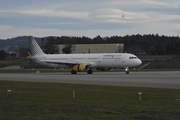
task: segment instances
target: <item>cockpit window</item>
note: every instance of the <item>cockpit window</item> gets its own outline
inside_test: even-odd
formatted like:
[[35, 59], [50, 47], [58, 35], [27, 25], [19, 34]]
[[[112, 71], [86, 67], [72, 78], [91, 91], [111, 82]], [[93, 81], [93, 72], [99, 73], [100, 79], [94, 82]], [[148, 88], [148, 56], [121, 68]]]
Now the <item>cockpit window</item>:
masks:
[[129, 59], [137, 59], [137, 57], [129, 57]]

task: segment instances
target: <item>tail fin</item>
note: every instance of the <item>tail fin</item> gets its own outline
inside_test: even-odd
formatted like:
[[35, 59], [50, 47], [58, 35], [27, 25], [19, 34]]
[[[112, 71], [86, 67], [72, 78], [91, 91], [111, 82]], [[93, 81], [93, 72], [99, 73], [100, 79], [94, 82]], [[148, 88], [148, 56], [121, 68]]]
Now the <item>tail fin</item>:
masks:
[[38, 55], [42, 55], [45, 54], [41, 49], [35, 40], [32, 36], [28, 36], [29, 41], [30, 45], [30, 49], [32, 56]]

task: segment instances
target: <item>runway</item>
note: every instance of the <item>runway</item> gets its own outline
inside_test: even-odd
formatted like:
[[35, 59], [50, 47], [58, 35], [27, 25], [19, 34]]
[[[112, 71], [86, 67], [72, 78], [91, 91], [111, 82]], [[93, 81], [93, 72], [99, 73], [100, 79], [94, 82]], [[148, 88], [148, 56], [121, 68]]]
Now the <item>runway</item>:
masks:
[[62, 83], [81, 84], [102, 85], [119, 86], [125, 86], [144, 87], [163, 88], [167, 88], [180, 89], [180, 71], [161, 71], [159, 72], [130, 72], [130, 74], [126, 74], [123, 72], [94, 72], [94, 73], [90, 75], [86, 73], [79, 73], [75, 75], [70, 74], [69, 72], [65, 73], [38, 73], [40, 74], [32, 73], [0, 73], [0, 80], [15, 81], [37, 82], [43, 82], [58, 83]]

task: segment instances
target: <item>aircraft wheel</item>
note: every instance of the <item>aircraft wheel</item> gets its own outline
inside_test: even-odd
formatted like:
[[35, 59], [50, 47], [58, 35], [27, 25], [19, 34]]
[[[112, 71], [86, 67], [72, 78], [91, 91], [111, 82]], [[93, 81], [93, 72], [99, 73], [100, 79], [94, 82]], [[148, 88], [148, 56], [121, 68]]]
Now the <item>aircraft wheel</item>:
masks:
[[77, 74], [77, 72], [72, 70], [71, 73], [72, 74]]
[[92, 70], [88, 70], [87, 72], [88, 74], [92, 74], [94, 72]]
[[129, 67], [125, 67], [125, 73], [128, 74], [129, 74]]

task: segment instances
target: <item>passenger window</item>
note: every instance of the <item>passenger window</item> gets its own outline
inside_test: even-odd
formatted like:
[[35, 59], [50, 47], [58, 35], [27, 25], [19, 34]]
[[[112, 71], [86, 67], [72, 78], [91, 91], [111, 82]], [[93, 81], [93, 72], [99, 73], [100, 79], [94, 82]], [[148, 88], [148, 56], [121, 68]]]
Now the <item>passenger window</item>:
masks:
[[137, 57], [129, 57], [129, 59], [137, 59]]

